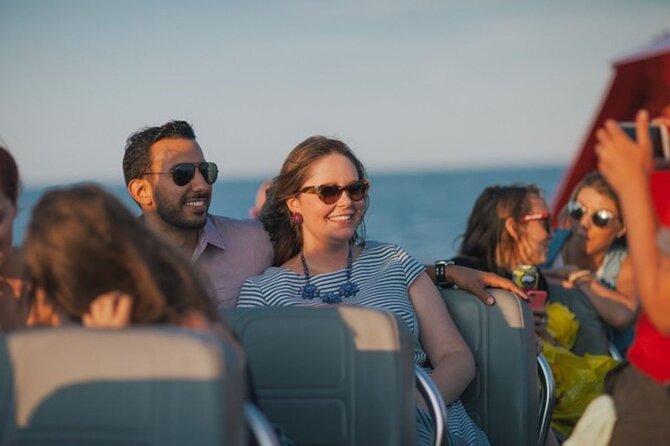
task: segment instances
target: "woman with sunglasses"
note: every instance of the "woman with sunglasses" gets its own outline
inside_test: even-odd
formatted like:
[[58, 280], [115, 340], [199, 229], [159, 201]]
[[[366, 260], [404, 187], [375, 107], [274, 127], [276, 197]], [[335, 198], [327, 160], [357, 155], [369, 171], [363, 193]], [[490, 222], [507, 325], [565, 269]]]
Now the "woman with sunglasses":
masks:
[[550, 282], [579, 290], [585, 295], [603, 321], [610, 327], [610, 337], [623, 354], [632, 340], [631, 328], [637, 309], [637, 302], [631, 288], [632, 278], [630, 274], [630, 264], [626, 261], [627, 251], [625, 240], [626, 228], [622, 219], [617, 195], [600, 173], [594, 172], [587, 175], [573, 190], [567, 209], [570, 229], [557, 230], [551, 244], [544, 272]]
[[549, 223], [550, 215], [547, 205], [539, 188], [533, 184], [508, 186], [489, 186], [478, 197], [469, 216], [466, 228], [456, 261], [461, 264], [511, 277], [513, 271], [520, 265], [540, 265], [546, 261], [551, 234]]
[[[457, 257], [451, 259], [455, 264], [491, 272], [511, 279], [515, 269], [522, 265], [538, 266], [546, 262], [548, 247], [551, 239], [550, 216], [548, 207], [539, 188], [533, 184], [517, 184], [509, 186], [488, 186], [477, 198], [467, 222], [466, 229]], [[543, 308], [534, 308], [535, 328], [539, 337], [547, 338], [547, 317]], [[542, 274], [538, 272], [539, 278], [536, 288], [547, 293], [547, 283]]]
[[[415, 361], [420, 366], [433, 368], [431, 375], [448, 405], [449, 444], [488, 444], [485, 434], [471, 421], [459, 399], [460, 395], [474, 376], [473, 356], [452, 320], [438, 291], [421, 264], [411, 257], [400, 247], [390, 244], [363, 240], [363, 219], [368, 206], [369, 183], [363, 165], [343, 142], [321, 136], [313, 136], [300, 143], [288, 156], [268, 192], [268, 199], [259, 217], [270, 234], [274, 247], [274, 267], [244, 282], [238, 302], [240, 307], [346, 304], [372, 307], [392, 311], [406, 323], [416, 340]], [[432, 438], [430, 415], [417, 407], [419, 444], [430, 444]]]

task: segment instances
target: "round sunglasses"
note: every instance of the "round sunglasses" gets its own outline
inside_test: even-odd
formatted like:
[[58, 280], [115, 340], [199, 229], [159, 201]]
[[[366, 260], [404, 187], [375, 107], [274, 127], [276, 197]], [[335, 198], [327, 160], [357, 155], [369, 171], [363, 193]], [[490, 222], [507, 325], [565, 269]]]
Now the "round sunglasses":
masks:
[[[614, 214], [610, 211], [605, 209], [600, 209], [591, 214], [591, 220], [594, 225], [601, 228], [607, 227], [615, 218]], [[568, 215], [573, 219], [577, 221], [581, 220], [584, 215], [587, 214], [587, 210], [580, 202], [573, 201], [568, 204]]]
[[307, 193], [316, 194], [323, 203], [328, 204], [334, 204], [339, 200], [344, 190], [352, 201], [359, 201], [365, 198], [369, 189], [369, 182], [366, 180], [357, 180], [345, 186], [340, 186], [335, 184], [331, 184], [315, 186], [308, 186], [300, 189], [300, 193]]
[[526, 214], [521, 216], [519, 219], [520, 222], [524, 222], [535, 221], [535, 220], [540, 221], [546, 231], [549, 232], [551, 231], [551, 221], [550, 214], [545, 212], [537, 212], [539, 213]]
[[191, 182], [195, 175], [196, 169], [201, 173], [207, 184], [211, 185], [218, 179], [218, 168], [216, 164], [212, 162], [202, 162], [200, 163], [180, 163], [175, 165], [167, 172], [145, 172], [141, 175], [153, 174], [160, 175], [172, 175], [172, 180], [176, 185], [181, 187], [186, 185]]

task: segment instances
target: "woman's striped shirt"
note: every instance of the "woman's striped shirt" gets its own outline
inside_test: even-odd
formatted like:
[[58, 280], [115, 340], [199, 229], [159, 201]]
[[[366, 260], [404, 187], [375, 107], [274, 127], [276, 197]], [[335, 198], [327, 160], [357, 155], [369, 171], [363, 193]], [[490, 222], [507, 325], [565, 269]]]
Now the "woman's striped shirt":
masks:
[[[346, 304], [376, 308], [393, 312], [405, 323], [414, 337], [415, 351], [414, 359], [416, 364], [425, 365], [426, 355], [421, 348], [418, 341], [419, 333], [419, 326], [414, 308], [409, 298], [408, 289], [413, 282], [426, 268], [400, 247], [392, 244], [369, 241], [364, 246], [359, 256], [352, 264], [351, 281], [360, 288], [355, 296], [343, 299], [342, 303]], [[300, 291], [306, 283], [305, 276], [283, 268], [271, 267], [262, 274], [248, 279], [242, 286], [237, 307], [283, 306], [301, 306], [324, 305], [320, 298], [308, 300], [303, 298]], [[335, 291], [347, 281], [347, 268], [338, 271], [310, 276], [310, 282], [320, 289], [322, 295], [330, 291]]]
[[[425, 267], [413, 258], [401, 247], [387, 243], [367, 241], [359, 256], [352, 264], [351, 281], [358, 286], [359, 290], [355, 296], [343, 299], [342, 303], [375, 308], [392, 312], [406, 324], [414, 339], [414, 363], [425, 368], [427, 357], [419, 342], [419, 326], [416, 314], [408, 293], [409, 288], [416, 278], [425, 271]], [[308, 300], [301, 297], [301, 289], [307, 283], [304, 276], [283, 268], [271, 267], [262, 274], [248, 279], [242, 286], [237, 307], [287, 306], [309, 306], [324, 305], [320, 298]], [[485, 435], [469, 417], [459, 399], [448, 405], [448, 442], [450, 446], [459, 445], [489, 445]], [[322, 294], [336, 290], [347, 281], [347, 268], [338, 271], [310, 276], [310, 283], [316, 285]], [[431, 416], [417, 407], [417, 425], [418, 445], [432, 445], [433, 430]]]

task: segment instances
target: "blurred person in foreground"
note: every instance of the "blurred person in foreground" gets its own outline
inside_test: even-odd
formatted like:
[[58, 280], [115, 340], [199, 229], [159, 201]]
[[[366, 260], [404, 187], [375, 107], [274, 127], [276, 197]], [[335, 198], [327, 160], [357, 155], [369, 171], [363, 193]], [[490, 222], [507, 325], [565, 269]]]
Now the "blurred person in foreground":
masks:
[[20, 186], [18, 167], [11, 153], [0, 145], [0, 332], [7, 331], [19, 327], [22, 319], [18, 299], [22, 286], [20, 266], [21, 262], [21, 250], [13, 245], [13, 225], [18, 209], [17, 204]]
[[[595, 431], [603, 432], [601, 444], [621, 445], [666, 444], [670, 436], [670, 247], [667, 243], [668, 228], [660, 228], [654, 211], [650, 187], [650, 174], [653, 169], [652, 147], [648, 134], [649, 116], [645, 110], [638, 112], [636, 119], [637, 141], [632, 141], [614, 121], [608, 120], [596, 134], [598, 142], [596, 149], [599, 160], [599, 169], [620, 197], [624, 220], [628, 230], [629, 254], [631, 259], [635, 286], [642, 311], [637, 321], [635, 337], [628, 353], [628, 362], [611, 372], [607, 378], [607, 391], [609, 395], [593, 402], [578, 425], [574, 436], [567, 441], [569, 445], [594, 444], [590, 435]], [[670, 113], [657, 121], [665, 125], [670, 124]]]
[[24, 243], [24, 273], [26, 277], [25, 296], [31, 308], [26, 325], [59, 325], [76, 323], [91, 327], [121, 328], [131, 324], [170, 324], [213, 333], [230, 338], [220, 321], [214, 302], [200, 278], [196, 276], [182, 254], [162, 240], [131, 214], [120, 201], [97, 185], [80, 185], [47, 191], [34, 207]]

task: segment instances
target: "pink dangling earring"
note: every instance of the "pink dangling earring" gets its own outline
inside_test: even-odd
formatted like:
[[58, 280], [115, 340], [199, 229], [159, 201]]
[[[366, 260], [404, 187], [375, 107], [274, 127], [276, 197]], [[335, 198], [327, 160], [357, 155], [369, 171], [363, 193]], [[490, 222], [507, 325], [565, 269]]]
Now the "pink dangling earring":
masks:
[[304, 220], [303, 219], [303, 215], [298, 212], [293, 212], [295, 213], [291, 213], [291, 223], [298, 225], [302, 224]]

